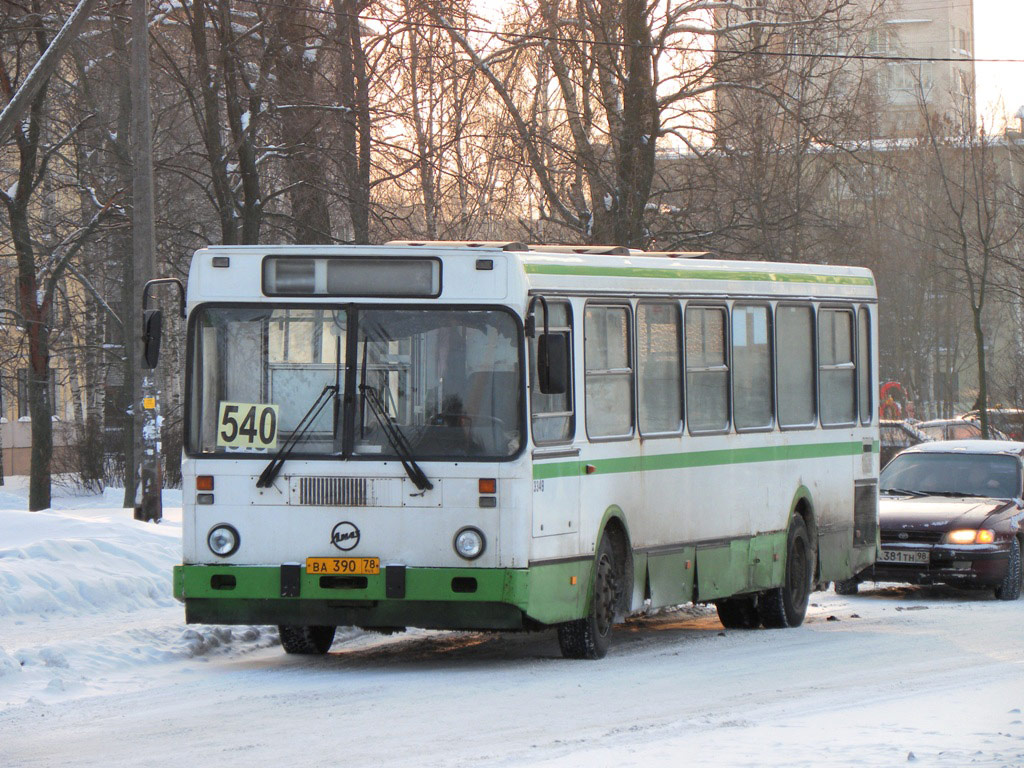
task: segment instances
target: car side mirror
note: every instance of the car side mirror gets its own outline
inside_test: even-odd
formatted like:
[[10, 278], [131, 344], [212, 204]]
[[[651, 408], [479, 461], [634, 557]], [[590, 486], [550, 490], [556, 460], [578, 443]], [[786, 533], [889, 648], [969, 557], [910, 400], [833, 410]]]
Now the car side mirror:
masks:
[[160, 310], [145, 310], [143, 321], [143, 368], [153, 370], [158, 363], [162, 334], [162, 314]]
[[563, 394], [567, 392], [569, 376], [568, 365], [569, 354], [567, 333], [540, 333], [537, 342], [537, 369], [539, 386], [541, 394]]

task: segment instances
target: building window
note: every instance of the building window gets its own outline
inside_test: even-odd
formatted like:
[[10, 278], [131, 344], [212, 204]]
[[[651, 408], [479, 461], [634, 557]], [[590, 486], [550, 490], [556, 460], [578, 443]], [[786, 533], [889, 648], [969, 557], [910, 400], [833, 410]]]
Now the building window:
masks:
[[[17, 386], [18, 418], [30, 418], [28, 386], [29, 380], [29, 368], [20, 368], [17, 372]], [[57, 413], [57, 399], [56, 374], [53, 369], [49, 369], [49, 409], [51, 417]]]

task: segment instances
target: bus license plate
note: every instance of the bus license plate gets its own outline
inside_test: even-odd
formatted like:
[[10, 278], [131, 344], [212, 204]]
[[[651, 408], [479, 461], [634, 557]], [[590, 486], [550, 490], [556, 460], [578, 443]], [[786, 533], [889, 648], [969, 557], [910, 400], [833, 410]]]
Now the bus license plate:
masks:
[[879, 554], [876, 562], [885, 563], [918, 564], [928, 565], [929, 561], [929, 551], [916, 551], [892, 550], [882, 549]]
[[347, 558], [329, 557], [311, 558], [306, 559], [306, 574], [331, 575], [378, 575], [380, 571], [380, 559], [375, 557], [353, 557]]

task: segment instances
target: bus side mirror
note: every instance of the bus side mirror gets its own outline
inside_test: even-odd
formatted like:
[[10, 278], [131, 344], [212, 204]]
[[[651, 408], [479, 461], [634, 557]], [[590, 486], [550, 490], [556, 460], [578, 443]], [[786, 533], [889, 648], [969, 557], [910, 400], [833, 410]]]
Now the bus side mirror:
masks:
[[143, 368], [152, 370], [158, 365], [162, 331], [162, 314], [160, 310], [145, 310], [143, 321]]
[[568, 367], [569, 356], [568, 343], [568, 333], [543, 333], [538, 336], [537, 351], [537, 369], [539, 386], [541, 394], [564, 394], [568, 389], [569, 372]]

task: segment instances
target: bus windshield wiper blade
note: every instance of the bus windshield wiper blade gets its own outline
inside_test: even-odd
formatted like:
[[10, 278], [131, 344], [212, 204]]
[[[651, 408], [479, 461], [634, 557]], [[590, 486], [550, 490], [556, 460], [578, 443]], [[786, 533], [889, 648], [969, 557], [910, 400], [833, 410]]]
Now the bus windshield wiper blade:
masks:
[[411, 448], [405, 436], [387, 412], [377, 392], [373, 388], [363, 384], [360, 388], [361, 393], [366, 402], [370, 404], [371, 408], [387, 439], [398, 455], [403, 467], [410, 479], [420, 491], [430, 490], [434, 487], [413, 457]]
[[299, 441], [305, 434], [327, 404], [338, 391], [337, 385], [326, 385], [317, 398], [290, 435], [264, 469], [256, 483], [257, 488], [269, 487], [279, 473], [283, 464]]

